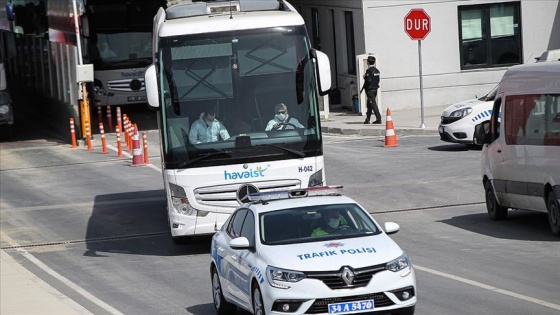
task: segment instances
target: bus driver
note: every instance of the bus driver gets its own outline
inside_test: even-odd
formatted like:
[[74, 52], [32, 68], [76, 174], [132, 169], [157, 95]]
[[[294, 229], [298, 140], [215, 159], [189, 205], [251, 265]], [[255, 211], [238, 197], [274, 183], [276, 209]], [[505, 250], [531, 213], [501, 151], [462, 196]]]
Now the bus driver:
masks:
[[212, 109], [205, 112], [201, 113], [200, 118], [193, 123], [191, 127], [189, 135], [189, 139], [192, 144], [197, 144], [201, 143], [214, 142], [221, 140], [225, 140], [231, 137], [230, 136], [227, 130], [221, 122], [216, 119], [216, 111]]

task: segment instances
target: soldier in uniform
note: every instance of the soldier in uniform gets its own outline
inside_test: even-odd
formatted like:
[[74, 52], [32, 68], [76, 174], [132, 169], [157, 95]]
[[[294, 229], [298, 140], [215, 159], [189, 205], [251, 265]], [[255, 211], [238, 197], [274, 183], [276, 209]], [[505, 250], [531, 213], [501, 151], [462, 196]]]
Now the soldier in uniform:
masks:
[[374, 65], [377, 59], [373, 56], [369, 56], [367, 60], [368, 65], [368, 69], [364, 75], [364, 83], [360, 91], [360, 93], [364, 90], [366, 91], [367, 99], [367, 106], [366, 119], [363, 124], [369, 124], [372, 111], [374, 112], [376, 119], [372, 124], [382, 124], [381, 117], [376, 100], [377, 93], [379, 86], [380, 76], [380, 72]]

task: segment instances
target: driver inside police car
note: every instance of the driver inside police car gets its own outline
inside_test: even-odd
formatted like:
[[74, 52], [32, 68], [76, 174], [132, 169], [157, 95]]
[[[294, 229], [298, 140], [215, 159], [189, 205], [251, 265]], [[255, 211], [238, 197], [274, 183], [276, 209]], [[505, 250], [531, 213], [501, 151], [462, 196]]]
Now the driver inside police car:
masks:
[[313, 230], [311, 237], [327, 235], [337, 230], [348, 226], [346, 219], [340, 213], [337, 209], [330, 209], [322, 213], [321, 218], [319, 222], [319, 226]]
[[304, 128], [304, 126], [295, 118], [289, 116], [287, 106], [283, 103], [279, 103], [275, 105], [275, 115], [273, 119], [269, 121], [264, 131], [277, 130], [285, 130], [299, 128]]

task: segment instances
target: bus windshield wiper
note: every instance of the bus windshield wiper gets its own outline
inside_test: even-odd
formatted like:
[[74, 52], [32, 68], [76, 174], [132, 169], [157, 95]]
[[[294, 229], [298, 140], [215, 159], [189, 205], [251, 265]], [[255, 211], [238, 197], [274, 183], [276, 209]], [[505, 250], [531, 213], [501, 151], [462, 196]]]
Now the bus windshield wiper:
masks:
[[261, 145], [257, 145], [253, 146], [256, 147], [265, 146], [275, 148], [284, 151], [301, 158], [305, 158], [306, 156], [306, 154], [304, 152], [288, 148], [272, 144], [259, 144]]
[[217, 152], [213, 152], [202, 155], [194, 159], [186, 161], [178, 162], [177, 161], [177, 166], [180, 168], [188, 167], [187, 166], [202, 160], [208, 159], [208, 158], [216, 156], [223, 155], [228, 158], [231, 157], [230, 151], [219, 151]]
[[105, 66], [112, 67], [110, 66], [115, 66], [123, 64], [136, 63], [137, 63], [141, 62], [147, 64], [145, 65], [150, 65], [152, 62], [153, 61], [151, 57], [144, 57], [142, 58], [137, 58], [122, 60], [115, 61], [113, 62], [109, 62], [105, 61]]

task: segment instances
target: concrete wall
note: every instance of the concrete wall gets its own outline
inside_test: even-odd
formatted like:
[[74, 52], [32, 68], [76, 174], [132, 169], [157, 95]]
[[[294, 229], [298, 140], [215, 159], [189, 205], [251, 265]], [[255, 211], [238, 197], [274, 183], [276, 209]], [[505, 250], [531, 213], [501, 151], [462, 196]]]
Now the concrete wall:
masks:
[[[321, 43], [325, 52], [333, 59], [332, 52], [326, 49], [330, 45], [334, 47], [332, 32], [332, 28], [322, 16], [328, 16], [331, 9], [335, 12], [335, 33], [337, 57], [336, 79], [340, 88], [345, 89], [350, 80], [356, 80], [356, 76], [347, 74], [344, 17], [344, 11], [354, 11], [356, 54], [376, 54], [382, 78], [380, 94], [384, 95], [381, 107], [395, 109], [420, 107], [418, 42], [410, 39], [404, 30], [404, 17], [413, 8], [422, 8], [431, 16], [431, 32], [422, 43], [422, 59], [424, 94], [424, 107], [448, 104], [486, 94], [501, 78], [507, 67], [469, 70], [461, 70], [459, 37], [458, 6], [505, 2], [497, 0], [416, 0], [366, 0], [334, 1], [290, 0], [293, 5], [301, 9], [304, 19], [310, 23], [311, 19], [311, 8], [319, 8], [321, 17]], [[560, 8], [559, 1], [540, 0], [521, 0], [521, 17], [523, 56], [524, 62], [532, 62], [546, 50], [560, 48]], [[347, 100], [343, 89], [342, 97], [343, 105], [350, 106], [350, 100]]]

